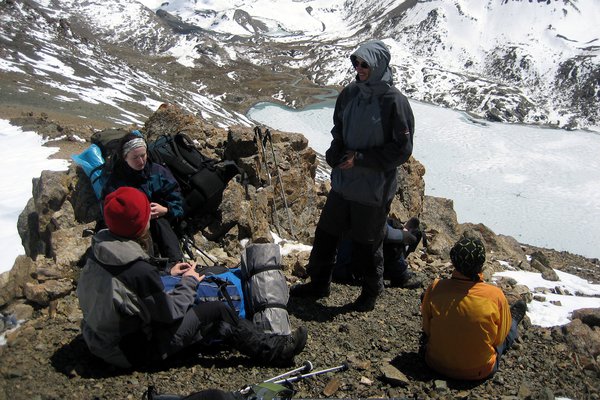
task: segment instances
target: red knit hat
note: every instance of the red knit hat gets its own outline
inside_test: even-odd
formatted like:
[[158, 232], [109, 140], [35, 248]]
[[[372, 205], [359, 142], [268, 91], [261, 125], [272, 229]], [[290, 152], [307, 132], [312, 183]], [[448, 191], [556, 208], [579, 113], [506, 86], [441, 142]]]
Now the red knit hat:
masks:
[[139, 190], [131, 187], [121, 187], [106, 196], [104, 203], [104, 219], [109, 230], [116, 235], [128, 238], [137, 238], [143, 233], [148, 223], [150, 216], [150, 205], [146, 195]]

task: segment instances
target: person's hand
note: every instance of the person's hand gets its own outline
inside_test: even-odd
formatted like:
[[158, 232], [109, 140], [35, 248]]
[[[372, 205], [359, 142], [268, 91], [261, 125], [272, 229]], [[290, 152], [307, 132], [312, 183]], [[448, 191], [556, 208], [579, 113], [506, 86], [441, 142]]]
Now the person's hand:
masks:
[[168, 212], [168, 208], [157, 203], [152, 202], [150, 203], [151, 215], [151, 219], [155, 219], [163, 216]]
[[198, 282], [202, 281], [204, 279], [205, 275], [201, 275], [194, 269], [196, 268], [191, 268], [187, 270], [183, 273], [183, 275], [184, 277], [189, 276], [191, 276], [197, 279]]
[[177, 263], [171, 268], [170, 273], [173, 276], [183, 275], [186, 271], [191, 270], [189, 269], [195, 270], [196, 265], [196, 261], [190, 261], [188, 262], [183, 262]]
[[342, 160], [343, 160], [338, 166], [339, 168], [344, 170], [352, 168], [354, 166], [354, 162], [356, 154], [356, 152], [354, 151], [347, 151], [344, 156]]

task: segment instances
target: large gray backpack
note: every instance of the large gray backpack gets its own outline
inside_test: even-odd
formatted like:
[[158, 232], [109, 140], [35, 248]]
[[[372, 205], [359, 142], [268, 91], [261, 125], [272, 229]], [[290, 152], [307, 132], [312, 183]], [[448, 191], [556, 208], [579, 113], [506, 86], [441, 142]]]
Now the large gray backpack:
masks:
[[287, 307], [289, 296], [289, 290], [281, 266], [281, 257], [279, 245], [269, 243], [265, 244], [250, 244], [241, 254], [241, 269], [247, 319], [252, 320], [256, 327], [266, 333], [273, 333], [283, 335], [291, 335], [291, 329]]

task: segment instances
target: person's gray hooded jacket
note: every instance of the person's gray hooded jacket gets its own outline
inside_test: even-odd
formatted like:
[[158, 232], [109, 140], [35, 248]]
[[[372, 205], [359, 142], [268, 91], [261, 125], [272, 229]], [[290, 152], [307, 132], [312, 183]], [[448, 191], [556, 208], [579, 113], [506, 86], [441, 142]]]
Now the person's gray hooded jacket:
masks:
[[77, 293], [83, 314], [82, 329], [83, 337], [91, 352], [111, 364], [126, 368], [150, 356], [151, 352], [158, 352], [152, 344], [153, 328], [154, 324], [170, 324], [183, 317], [189, 307], [193, 304], [198, 282], [194, 277], [184, 277], [171, 293], [165, 293], [158, 268], [148, 262], [150, 258], [137, 242], [116, 236], [107, 230], [102, 230], [95, 235], [92, 242], [92, 253], [81, 273], [77, 287]]
[[[337, 99], [334, 114], [333, 140], [326, 154], [326, 160], [332, 168], [331, 181], [333, 190], [348, 200], [371, 206], [385, 206], [393, 197], [397, 191], [396, 168], [406, 162], [412, 153], [414, 129], [414, 117], [408, 101], [393, 84], [389, 50], [383, 42], [374, 40], [361, 45], [350, 57], [352, 62], [358, 57], [368, 62], [370, 70], [369, 78], [364, 82], [357, 79], [344, 88]], [[357, 151], [353, 168], [342, 170], [336, 167], [347, 150]]]

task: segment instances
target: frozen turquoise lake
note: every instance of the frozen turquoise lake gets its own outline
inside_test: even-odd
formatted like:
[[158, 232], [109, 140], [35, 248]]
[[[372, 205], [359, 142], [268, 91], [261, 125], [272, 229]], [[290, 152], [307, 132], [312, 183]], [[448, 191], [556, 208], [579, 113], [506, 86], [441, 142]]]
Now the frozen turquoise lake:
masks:
[[[462, 112], [411, 101], [416, 123], [413, 156], [426, 166], [426, 194], [453, 199], [459, 222], [483, 223], [496, 233], [512, 236], [520, 242], [558, 250], [564, 250], [589, 257], [600, 257], [600, 134], [586, 131], [568, 131], [474, 120]], [[308, 139], [311, 147], [323, 154], [329, 145], [333, 105], [331, 101], [299, 110], [294, 110], [271, 103], [259, 103], [247, 115], [255, 121], [278, 130], [303, 133]]]

